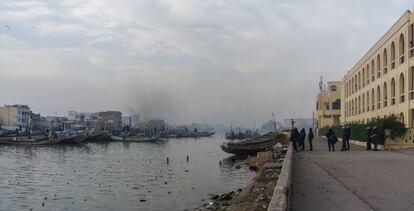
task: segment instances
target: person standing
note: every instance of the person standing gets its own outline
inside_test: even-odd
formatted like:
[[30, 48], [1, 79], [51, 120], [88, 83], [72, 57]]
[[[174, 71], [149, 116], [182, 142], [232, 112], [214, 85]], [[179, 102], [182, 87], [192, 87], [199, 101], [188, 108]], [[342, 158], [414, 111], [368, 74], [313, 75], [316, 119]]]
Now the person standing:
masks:
[[350, 149], [349, 144], [350, 134], [351, 130], [349, 126], [345, 125], [343, 128], [343, 139], [341, 151], [345, 151]]
[[327, 140], [328, 138], [328, 143], [329, 151], [335, 151], [335, 150], [334, 146], [338, 139], [337, 138], [333, 130], [331, 129], [333, 128], [329, 128], [328, 132], [326, 134]]
[[367, 133], [368, 137], [367, 139], [366, 150], [371, 150], [371, 145], [372, 141], [371, 137], [372, 135], [372, 131], [371, 127], [367, 127]]
[[305, 150], [305, 146], [306, 132], [304, 128], [302, 128], [300, 132], [300, 138], [301, 146], [301, 150], [303, 151]]
[[313, 128], [309, 128], [308, 136], [308, 140], [310, 147], [310, 151], [312, 151], [313, 150], [312, 141], [314, 137], [314, 135], [312, 129]]
[[290, 137], [290, 141], [291, 141], [295, 151], [295, 152], [299, 151], [297, 149], [297, 143], [299, 134], [297, 130], [297, 128], [293, 128], [291, 131]]

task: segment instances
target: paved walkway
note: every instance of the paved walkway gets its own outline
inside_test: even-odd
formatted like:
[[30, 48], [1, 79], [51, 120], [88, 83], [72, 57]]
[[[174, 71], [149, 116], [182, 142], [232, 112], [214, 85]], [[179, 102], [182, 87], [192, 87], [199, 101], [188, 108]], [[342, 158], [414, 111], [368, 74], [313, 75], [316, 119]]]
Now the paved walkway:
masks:
[[351, 145], [351, 151], [347, 151], [343, 152], [339, 151], [341, 146], [341, 142], [336, 143], [336, 152], [329, 152], [327, 144], [325, 139], [319, 137], [314, 139], [314, 151], [304, 151], [294, 154], [291, 200], [291, 210], [297, 211], [314, 210], [320, 211], [345, 210], [414, 210], [414, 150], [410, 150], [402, 152], [380, 151], [365, 151], [362, 147]]

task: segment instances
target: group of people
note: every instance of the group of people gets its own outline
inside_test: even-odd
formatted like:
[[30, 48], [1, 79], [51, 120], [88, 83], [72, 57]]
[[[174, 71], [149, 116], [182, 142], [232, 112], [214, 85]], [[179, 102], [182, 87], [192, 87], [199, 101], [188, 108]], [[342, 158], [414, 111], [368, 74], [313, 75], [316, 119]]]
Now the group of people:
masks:
[[[301, 151], [305, 151], [305, 147], [306, 131], [302, 128], [300, 133], [297, 128], [293, 128], [291, 131], [290, 141], [293, 143], [294, 152], [298, 152], [298, 146]], [[366, 150], [371, 150], [371, 145], [374, 144], [374, 151], [377, 151], [377, 146], [380, 142], [379, 129], [375, 126], [373, 127], [367, 127], [368, 139], [367, 138]], [[342, 127], [343, 137], [341, 151], [346, 151], [350, 150], [350, 145], [349, 141], [351, 136], [351, 128], [348, 124]], [[329, 128], [326, 134], [328, 145], [329, 151], [335, 151], [335, 145], [338, 139], [335, 133], [332, 128]], [[309, 128], [308, 137], [309, 147], [310, 152], [313, 150], [312, 141], [314, 137], [313, 133], [312, 128]]]
[[[305, 150], [305, 146], [306, 132], [304, 128], [302, 128], [300, 132], [299, 132], [297, 128], [295, 128], [291, 130], [291, 132], [290, 139], [293, 144], [293, 145], [295, 152], [298, 152], [298, 147], [303, 151]], [[312, 128], [309, 128], [308, 137], [309, 147], [310, 145], [309, 150], [311, 151], [313, 150], [312, 141], [314, 137], [314, 136]]]

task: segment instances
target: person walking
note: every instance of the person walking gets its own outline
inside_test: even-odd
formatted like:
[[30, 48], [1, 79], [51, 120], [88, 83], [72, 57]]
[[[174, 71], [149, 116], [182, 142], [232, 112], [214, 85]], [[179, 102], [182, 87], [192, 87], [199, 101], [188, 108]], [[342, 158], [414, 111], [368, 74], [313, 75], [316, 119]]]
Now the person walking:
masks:
[[371, 150], [371, 145], [372, 141], [371, 137], [372, 135], [372, 131], [371, 127], [367, 127], [367, 134], [368, 138], [367, 139], [366, 150]]
[[295, 152], [299, 151], [297, 149], [297, 143], [299, 138], [299, 134], [297, 130], [297, 128], [293, 128], [291, 131], [290, 137], [290, 141], [291, 141], [295, 151]]
[[309, 128], [308, 136], [308, 140], [310, 148], [310, 152], [311, 151], [313, 150], [312, 141], [314, 137], [314, 136], [312, 128]]
[[300, 132], [300, 138], [301, 146], [301, 150], [303, 151], [305, 150], [305, 146], [306, 132], [304, 128], [302, 128]]
[[371, 138], [371, 142], [374, 144], [374, 147], [373, 151], [377, 151], [377, 145], [378, 145], [380, 141], [379, 140], [379, 131], [377, 127], [375, 125], [372, 130]]
[[347, 125], [346, 124], [343, 128], [343, 139], [341, 151], [345, 151], [350, 149], [349, 144], [350, 134], [351, 130], [349, 126]]
[[335, 146], [335, 144], [338, 140], [333, 130], [331, 129], [333, 128], [329, 128], [328, 132], [326, 134], [327, 140], [328, 138], [328, 143], [329, 151], [335, 151], [334, 144]]

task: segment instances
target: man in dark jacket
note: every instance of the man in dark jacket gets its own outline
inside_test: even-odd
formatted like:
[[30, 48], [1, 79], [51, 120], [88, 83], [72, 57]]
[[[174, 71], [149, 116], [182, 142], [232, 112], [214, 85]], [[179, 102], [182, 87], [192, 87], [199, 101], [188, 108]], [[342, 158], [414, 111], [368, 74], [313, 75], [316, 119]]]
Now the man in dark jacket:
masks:
[[309, 128], [308, 136], [308, 140], [310, 147], [310, 151], [312, 151], [313, 150], [312, 141], [314, 137], [314, 135], [312, 129], [313, 128]]
[[372, 141], [371, 137], [372, 135], [372, 131], [371, 127], [367, 127], [367, 134], [368, 138], [367, 139], [366, 150], [371, 150], [371, 145]]
[[372, 151], [377, 151], [377, 146], [379, 143], [380, 142], [379, 137], [379, 131], [377, 127], [375, 125], [372, 130], [371, 136], [371, 140], [374, 145], [374, 150]]
[[295, 128], [291, 130], [290, 138], [290, 142], [291, 141], [295, 151], [295, 152], [299, 151], [297, 149], [297, 143], [299, 139], [299, 133], [297, 129], [298, 128]]
[[331, 129], [333, 128], [329, 128], [328, 132], [326, 134], [327, 140], [328, 138], [328, 143], [329, 151], [335, 151], [334, 145], [338, 140], [333, 130]]
[[349, 126], [347, 125], [346, 124], [343, 128], [343, 141], [341, 151], [345, 151], [350, 149], [349, 142], [350, 137], [351, 133], [351, 130]]
[[305, 146], [306, 132], [304, 128], [302, 128], [300, 132], [300, 138], [301, 146], [301, 150], [303, 151], [305, 150]]

